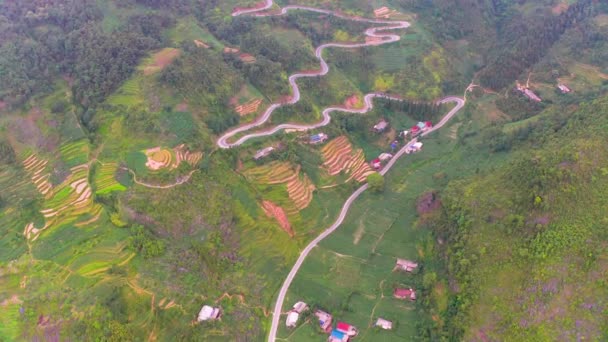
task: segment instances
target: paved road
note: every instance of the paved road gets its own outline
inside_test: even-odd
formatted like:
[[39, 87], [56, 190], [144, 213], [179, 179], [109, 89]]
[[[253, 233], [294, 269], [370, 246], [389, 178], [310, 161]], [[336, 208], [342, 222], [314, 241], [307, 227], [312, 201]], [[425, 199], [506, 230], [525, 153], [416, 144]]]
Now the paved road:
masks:
[[[284, 282], [279, 292], [274, 308], [271, 327], [268, 338], [268, 342], [274, 342], [279, 324], [283, 305], [285, 297], [292, 282], [304, 261], [313, 248], [320, 242], [336, 230], [341, 225], [349, 210], [353, 202], [368, 188], [367, 183], [358, 189], [347, 199], [342, 208], [336, 221], [303, 249]], [[456, 106], [445, 115], [442, 120], [431, 129], [423, 133], [423, 137], [441, 128], [459, 111], [464, 107], [465, 102], [462, 98], [456, 97], [449, 97], [440, 101], [440, 103], [456, 102]], [[417, 141], [417, 139], [413, 139], [400, 149], [380, 172], [384, 176], [406, 152], [407, 148]]]
[[[331, 11], [303, 6], [288, 6], [281, 9], [278, 15], [282, 15], [291, 10], [304, 10], [327, 14], [351, 20], [376, 24], [387, 24], [383, 26], [371, 28], [365, 31], [366, 36], [382, 38], [379, 42], [348, 44], [331, 43], [320, 45], [314, 53], [321, 63], [321, 69], [313, 73], [298, 73], [290, 76], [289, 81], [293, 94], [288, 102], [271, 104], [262, 115], [252, 123], [240, 126], [228, 132], [218, 139], [217, 143], [220, 148], [228, 148], [239, 145], [252, 138], [272, 135], [279, 131], [287, 129], [302, 130], [309, 130], [327, 125], [331, 119], [330, 114], [335, 111], [364, 114], [373, 108], [373, 99], [382, 98], [401, 101], [401, 99], [378, 93], [367, 94], [364, 98], [364, 107], [360, 109], [348, 109], [340, 107], [330, 107], [323, 110], [323, 118], [320, 122], [308, 125], [292, 124], [281, 124], [269, 129], [245, 135], [232, 143], [228, 142], [233, 136], [265, 124], [276, 109], [284, 105], [295, 104], [300, 100], [300, 92], [296, 81], [300, 78], [322, 76], [327, 74], [329, 68], [322, 56], [323, 50], [330, 47], [353, 48], [381, 45], [398, 41], [401, 38], [397, 35], [377, 32], [382, 31], [406, 28], [411, 25], [405, 21], [394, 21], [376, 20], [357, 17], [347, 17]], [[356, 190], [345, 202], [335, 222], [312, 241], [304, 248], [283, 283], [278, 295], [273, 312], [272, 322], [268, 338], [269, 342], [275, 341], [285, 297], [292, 282], [309, 253], [323, 240], [337, 229], [343, 222], [353, 202], [368, 188], [367, 183]], [[445, 103], [455, 102], [456, 106], [445, 115], [433, 128], [421, 135], [425, 136], [441, 128], [457, 113], [465, 106], [465, 99], [457, 97], [447, 97], [438, 102]], [[380, 172], [384, 176], [406, 152], [407, 148], [418, 140], [413, 139], [400, 149]], [[265, 6], [253, 9], [245, 9], [234, 12], [233, 16], [248, 14], [254, 14], [258, 16], [274, 15], [276, 14], [257, 14], [272, 7], [274, 1], [266, 0]]]
[[[254, 122], [242, 125], [227, 132], [218, 139], [217, 144], [220, 148], [228, 148], [240, 145], [250, 139], [258, 137], [269, 136], [286, 129], [303, 131], [317, 128], [327, 125], [331, 119], [330, 113], [338, 111], [363, 114], [373, 108], [373, 98], [399, 99], [378, 93], [367, 94], [364, 99], [365, 105], [363, 109], [348, 109], [341, 107], [332, 107], [324, 109], [322, 113], [323, 118], [320, 122], [313, 124], [293, 124], [287, 123], [278, 125], [268, 129], [245, 135], [232, 143], [228, 141], [236, 135], [260, 126], [267, 122], [274, 111], [282, 106], [296, 104], [302, 95], [296, 81], [301, 78], [322, 76], [328, 73], [329, 67], [323, 56], [323, 50], [330, 47], [347, 48], [356, 48], [381, 45], [399, 41], [401, 36], [382, 32], [387, 30], [404, 29], [411, 25], [405, 21], [396, 21], [378, 20], [356, 17], [348, 17], [331, 11], [303, 6], [286, 6], [277, 14], [260, 14], [256, 16], [284, 15], [291, 10], [303, 10], [326, 14], [350, 20], [382, 25], [365, 30], [365, 34], [370, 37], [382, 38], [378, 42], [344, 44], [340, 43], [329, 43], [319, 46], [315, 52], [316, 57], [320, 62], [320, 70], [310, 73], [297, 73], [289, 76], [289, 83], [293, 93], [288, 102], [279, 102], [271, 104]], [[234, 12], [233, 16], [258, 13], [272, 7], [273, 1], [267, 0], [265, 6], [258, 9], [245, 9]]]

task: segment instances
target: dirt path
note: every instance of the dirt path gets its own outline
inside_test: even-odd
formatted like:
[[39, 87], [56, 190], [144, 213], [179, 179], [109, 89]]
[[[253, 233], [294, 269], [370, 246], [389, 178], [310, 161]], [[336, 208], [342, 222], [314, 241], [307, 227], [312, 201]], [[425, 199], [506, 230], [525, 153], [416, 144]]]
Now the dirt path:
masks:
[[121, 167], [121, 169], [128, 171], [133, 177], [133, 181], [137, 184], [145, 187], [157, 189], [169, 189], [174, 187], [185, 183], [189, 181], [192, 176], [197, 170], [193, 170], [189, 172], [186, 176], [179, 177], [174, 183], [165, 185], [157, 185], [143, 182], [138, 180], [136, 175], [135, 172], [130, 169], [125, 167]]

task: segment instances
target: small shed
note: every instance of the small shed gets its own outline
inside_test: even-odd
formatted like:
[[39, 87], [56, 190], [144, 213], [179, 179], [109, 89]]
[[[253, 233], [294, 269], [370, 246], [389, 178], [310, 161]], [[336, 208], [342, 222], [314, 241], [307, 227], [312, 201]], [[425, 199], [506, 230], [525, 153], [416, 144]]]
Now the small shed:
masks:
[[417, 263], [409, 260], [403, 259], [397, 259], [395, 268], [399, 270], [402, 270], [408, 272], [412, 272], [417, 269], [418, 265]]
[[561, 91], [563, 95], [564, 94], [571, 92], [571, 89], [567, 86], [564, 84], [558, 84], [558, 87], [560, 91]]
[[376, 327], [379, 327], [385, 330], [391, 330], [392, 328], [392, 322], [382, 318], [378, 318], [375, 324]]
[[328, 136], [324, 133], [320, 133], [310, 136], [309, 143], [312, 144], [319, 144], [325, 142], [328, 138]]
[[202, 322], [205, 321], [218, 319], [220, 315], [220, 310], [219, 308], [215, 308], [207, 305], [204, 305], [200, 311], [197, 318], [198, 322]]
[[258, 150], [254, 156], [254, 160], [258, 160], [263, 158], [269, 155], [274, 151], [274, 147], [270, 146], [260, 150]]
[[416, 300], [416, 295], [415, 291], [411, 288], [408, 289], [404, 288], [398, 288], [394, 290], [394, 297], [398, 299], [408, 299], [412, 301]]
[[308, 309], [308, 307], [306, 303], [301, 301], [294, 304], [292, 311], [294, 311], [298, 313], [302, 313], [304, 311]]
[[388, 122], [383, 119], [375, 125], [374, 126], [373, 128], [375, 132], [380, 133], [385, 131], [388, 126]]

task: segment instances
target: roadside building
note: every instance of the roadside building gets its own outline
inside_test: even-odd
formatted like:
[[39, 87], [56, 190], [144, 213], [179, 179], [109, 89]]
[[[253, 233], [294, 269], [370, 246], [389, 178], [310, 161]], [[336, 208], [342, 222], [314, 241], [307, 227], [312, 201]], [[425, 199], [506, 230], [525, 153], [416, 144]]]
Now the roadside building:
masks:
[[377, 133], [381, 133], [385, 131], [388, 127], [388, 122], [383, 119], [375, 125], [373, 126], [373, 130]]
[[358, 334], [358, 330], [353, 326], [347, 323], [343, 322], [338, 322], [335, 330], [336, 330], [348, 335], [349, 337], [353, 337], [357, 335]]
[[381, 162], [385, 162], [393, 158], [393, 155], [388, 153], [381, 153], [378, 158]]
[[320, 133], [310, 136], [309, 143], [312, 144], [319, 144], [325, 142], [328, 138], [329, 137], [325, 134], [323, 133]]
[[571, 92], [571, 89], [567, 86], [564, 84], [558, 84], [558, 87], [562, 94], [566, 94]]
[[300, 314], [306, 310], [308, 309], [308, 307], [306, 303], [300, 301], [300, 302], [295, 303], [292, 309], [288, 312], [286, 320], [286, 326], [290, 328], [292, 328], [296, 326], [299, 319]]
[[331, 330], [331, 326], [333, 318], [330, 314], [321, 310], [316, 310], [314, 314], [318, 319], [319, 324], [322, 330], [326, 332], [332, 331]]
[[418, 265], [417, 263], [409, 260], [403, 259], [397, 259], [395, 269], [400, 270], [407, 272], [412, 272], [417, 269]]
[[380, 159], [378, 158], [377, 158], [373, 160], [372, 161], [370, 164], [373, 169], [376, 170], [376, 171], [381, 169], [382, 167], [382, 163]]
[[219, 308], [215, 308], [207, 305], [204, 305], [200, 311], [197, 318], [198, 322], [201, 322], [211, 320], [215, 320], [219, 318], [220, 316], [220, 310]]
[[422, 129], [416, 125], [411, 127], [410, 132], [412, 137], [415, 137], [422, 133]]
[[269, 155], [273, 152], [275, 148], [271, 146], [260, 150], [258, 150], [254, 156], [254, 160], [259, 160]]
[[379, 327], [385, 330], [391, 330], [392, 328], [392, 322], [382, 318], [378, 318], [375, 324], [376, 327]]
[[411, 288], [408, 289], [404, 288], [396, 288], [393, 294], [395, 298], [400, 299], [408, 299], [412, 301], [416, 300], [416, 295], [415, 291]]
[[408, 154], [418, 152], [422, 149], [423, 143], [419, 142], [415, 142], [407, 147], [405, 152]]

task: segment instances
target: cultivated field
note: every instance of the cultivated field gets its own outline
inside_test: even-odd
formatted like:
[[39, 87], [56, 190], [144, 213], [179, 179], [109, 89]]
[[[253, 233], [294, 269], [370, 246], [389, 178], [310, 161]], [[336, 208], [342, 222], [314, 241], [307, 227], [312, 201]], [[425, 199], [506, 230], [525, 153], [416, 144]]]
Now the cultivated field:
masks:
[[358, 182], [362, 182], [366, 180], [367, 176], [374, 172], [366, 161], [362, 149], [353, 149], [353, 148], [347, 137], [341, 136], [330, 141], [321, 150], [323, 155], [324, 161], [323, 165], [329, 174], [329, 175], [334, 176], [339, 174], [342, 172], [349, 176], [347, 182], [353, 179]]

